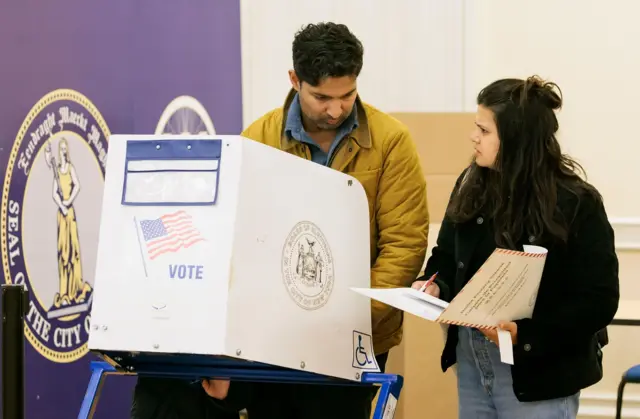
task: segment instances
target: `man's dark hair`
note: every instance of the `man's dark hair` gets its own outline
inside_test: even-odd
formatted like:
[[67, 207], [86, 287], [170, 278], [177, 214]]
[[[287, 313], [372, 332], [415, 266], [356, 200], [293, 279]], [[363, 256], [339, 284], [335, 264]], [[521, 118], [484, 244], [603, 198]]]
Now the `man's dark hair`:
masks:
[[330, 77], [359, 76], [363, 65], [363, 45], [357, 38], [345, 25], [328, 22], [314, 24], [309, 24], [296, 33], [292, 47], [294, 70], [300, 81], [316, 86], [325, 78]]

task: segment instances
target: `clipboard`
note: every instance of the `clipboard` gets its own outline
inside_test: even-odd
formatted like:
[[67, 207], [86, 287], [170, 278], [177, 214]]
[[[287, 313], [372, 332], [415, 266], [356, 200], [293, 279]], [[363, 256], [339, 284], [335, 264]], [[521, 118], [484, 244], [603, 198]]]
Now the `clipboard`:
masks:
[[121, 204], [129, 206], [197, 206], [216, 205], [218, 197], [218, 189], [220, 174], [222, 141], [217, 139], [198, 140], [193, 142], [167, 139], [154, 141], [134, 140], [127, 140]]

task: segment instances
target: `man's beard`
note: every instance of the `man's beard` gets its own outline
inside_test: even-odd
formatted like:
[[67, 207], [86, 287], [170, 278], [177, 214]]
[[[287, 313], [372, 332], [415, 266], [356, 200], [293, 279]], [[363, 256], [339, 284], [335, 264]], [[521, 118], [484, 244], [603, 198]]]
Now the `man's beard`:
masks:
[[328, 122], [329, 120], [330, 119], [325, 118], [315, 123], [318, 128], [325, 130], [332, 130], [336, 129], [342, 125], [346, 119], [347, 119], [348, 115], [346, 116], [342, 116], [338, 118], [336, 123], [332, 124]]

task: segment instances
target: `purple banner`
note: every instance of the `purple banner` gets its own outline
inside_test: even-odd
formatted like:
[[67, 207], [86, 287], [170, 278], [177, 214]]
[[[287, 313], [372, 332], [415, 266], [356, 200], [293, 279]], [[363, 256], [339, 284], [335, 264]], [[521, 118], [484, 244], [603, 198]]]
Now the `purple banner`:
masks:
[[[2, 185], [0, 240], [3, 282], [24, 283], [31, 292], [26, 321], [26, 411], [28, 419], [69, 419], [77, 416], [90, 377], [89, 362], [96, 357], [88, 353], [87, 346], [103, 186], [109, 134], [121, 133], [199, 133], [238, 134], [242, 128], [240, 40], [240, 8], [238, 0], [200, 0], [83, 2], [79, 0], [62, 0], [55, 2], [5, 2], [0, 15], [0, 169]], [[128, 419], [134, 377], [109, 377], [106, 381], [95, 419]]]

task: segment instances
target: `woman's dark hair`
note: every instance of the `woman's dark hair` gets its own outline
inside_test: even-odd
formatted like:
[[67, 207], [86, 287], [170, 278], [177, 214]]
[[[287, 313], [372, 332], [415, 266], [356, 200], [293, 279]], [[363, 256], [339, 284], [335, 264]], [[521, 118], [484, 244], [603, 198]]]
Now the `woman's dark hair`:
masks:
[[363, 65], [363, 45], [353, 33], [345, 25], [328, 22], [327, 23], [309, 24], [296, 33], [292, 47], [293, 62], [294, 70], [300, 81], [316, 86], [325, 78], [330, 77], [359, 76]]
[[564, 189], [578, 198], [586, 192], [600, 200], [598, 191], [579, 176], [580, 171], [584, 176], [584, 170], [578, 163], [562, 152], [556, 137], [559, 125], [554, 111], [562, 107], [562, 93], [557, 85], [534, 76], [525, 80], [517, 79], [501, 79], [490, 84], [478, 94], [477, 103], [493, 112], [500, 142], [499, 150], [494, 167], [486, 168], [471, 164], [458, 190], [454, 195], [447, 210], [448, 217], [455, 223], [466, 222], [482, 213], [493, 220], [495, 231], [495, 241], [498, 246], [515, 249], [519, 240], [531, 235], [538, 240], [545, 237], [566, 242], [568, 238], [568, 220], [558, 209], [558, 190]]

